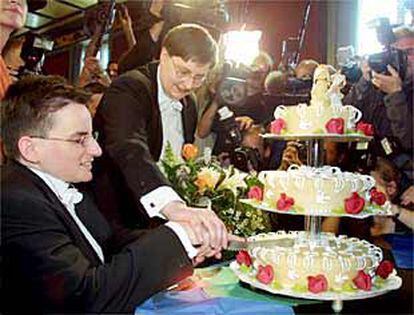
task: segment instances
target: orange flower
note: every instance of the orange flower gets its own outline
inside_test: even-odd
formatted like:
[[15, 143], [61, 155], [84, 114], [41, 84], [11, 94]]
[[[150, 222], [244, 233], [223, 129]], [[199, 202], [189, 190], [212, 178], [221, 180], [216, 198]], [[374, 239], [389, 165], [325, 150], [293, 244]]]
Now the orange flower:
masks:
[[188, 144], [184, 144], [182, 150], [182, 155], [185, 160], [189, 160], [193, 159], [197, 156], [198, 152], [198, 147], [190, 143], [186, 143]]
[[220, 173], [217, 171], [205, 167], [200, 170], [201, 171], [197, 174], [197, 178], [194, 183], [198, 188], [199, 191], [202, 192], [207, 189], [214, 189], [220, 178]]

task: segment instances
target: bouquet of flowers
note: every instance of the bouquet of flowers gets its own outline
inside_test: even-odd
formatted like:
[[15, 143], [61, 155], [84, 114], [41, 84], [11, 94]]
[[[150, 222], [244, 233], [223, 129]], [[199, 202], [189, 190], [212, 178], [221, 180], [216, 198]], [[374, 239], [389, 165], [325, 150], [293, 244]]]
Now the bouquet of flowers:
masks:
[[164, 157], [161, 161], [161, 169], [174, 188], [177, 193], [186, 201], [189, 206], [198, 207], [210, 207], [221, 219], [231, 233], [242, 236], [249, 236], [265, 232], [270, 231], [270, 223], [268, 214], [251, 206], [240, 203], [239, 199], [244, 198], [248, 195], [253, 198], [257, 195], [259, 199], [263, 186], [254, 174], [249, 174], [243, 173], [232, 166], [223, 168], [217, 158], [207, 152], [201, 157], [197, 158], [198, 152], [198, 148], [191, 144], [185, 144], [182, 153], [183, 159], [174, 155], [170, 145], [168, 145]]

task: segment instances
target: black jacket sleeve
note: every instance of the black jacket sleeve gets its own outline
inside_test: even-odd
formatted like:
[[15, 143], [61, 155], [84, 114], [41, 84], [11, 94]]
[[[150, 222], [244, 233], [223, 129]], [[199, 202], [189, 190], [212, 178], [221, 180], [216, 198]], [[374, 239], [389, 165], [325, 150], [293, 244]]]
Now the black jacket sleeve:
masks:
[[[98, 313], [109, 312], [113, 313], [132, 312], [136, 306], [158, 291], [166, 288], [177, 281], [191, 274], [192, 268], [184, 248], [175, 234], [168, 228], [163, 226], [145, 233], [117, 254], [106, 258], [105, 264], [94, 264], [85, 257], [71, 236], [71, 232], [60, 219], [52, 205], [47, 201], [30, 198], [22, 194], [2, 194], [2, 252], [4, 260], [3, 277], [3, 289], [10, 298], [8, 302], [12, 303], [14, 295], [15, 301], [14, 310], [36, 305], [41, 312], [75, 312]], [[93, 224], [93, 215], [89, 215], [90, 222], [86, 222], [87, 226]], [[36, 313], [33, 308], [29, 311]]]
[[148, 129], [152, 127], [155, 108], [152, 105], [152, 96], [143, 83], [133, 78], [127, 76], [123, 76], [114, 82], [107, 91], [104, 96], [99, 113], [101, 122], [100, 127], [103, 132], [103, 138], [101, 142], [105, 153], [119, 169], [123, 176], [128, 187], [132, 192], [137, 203], [141, 196], [155, 189], [160, 186], [169, 184], [158, 168], [151, 154], [149, 146], [150, 141]]

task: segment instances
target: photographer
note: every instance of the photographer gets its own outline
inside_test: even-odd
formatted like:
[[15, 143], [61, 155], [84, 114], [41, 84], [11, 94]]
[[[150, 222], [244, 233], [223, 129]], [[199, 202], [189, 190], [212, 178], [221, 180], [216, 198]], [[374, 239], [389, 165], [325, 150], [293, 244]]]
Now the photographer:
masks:
[[[379, 73], [372, 70], [368, 62], [363, 62], [362, 67], [363, 75], [344, 100], [344, 104], [351, 104], [363, 111], [363, 120], [373, 124], [376, 132], [376, 146], [373, 150], [377, 151], [377, 154], [385, 155], [395, 163], [400, 170], [404, 171], [411, 180], [413, 179], [413, 161], [412, 157], [413, 143], [413, 124], [412, 120], [413, 104], [413, 78], [414, 56], [414, 32], [412, 28], [404, 26], [393, 31], [396, 41], [392, 43], [389, 49], [402, 50], [407, 56], [407, 64], [402, 64], [398, 63], [394, 60], [395, 65], [386, 64], [387, 73]], [[400, 73], [405, 73], [403, 78]], [[400, 74], [396, 68], [399, 68]]]
[[[241, 145], [242, 139], [241, 132], [249, 130], [255, 124], [261, 124], [266, 122], [270, 117], [268, 110], [263, 98], [264, 82], [274, 63], [268, 54], [261, 52], [252, 63], [252, 65], [245, 69], [233, 69], [228, 72], [244, 72], [243, 78], [240, 83], [236, 83], [231, 87], [232, 95], [232, 102], [226, 102], [227, 96], [223, 97], [223, 83], [229, 75], [225, 69], [220, 69], [220, 73], [217, 73], [214, 81], [210, 85], [209, 91], [212, 100], [204, 112], [197, 126], [197, 135], [202, 139], [206, 137], [213, 131], [216, 135], [216, 141], [214, 146], [213, 153], [217, 155], [224, 152], [230, 152]], [[241, 99], [233, 102], [233, 99]], [[236, 95], [238, 91], [241, 95]], [[236, 128], [238, 131], [232, 130]]]

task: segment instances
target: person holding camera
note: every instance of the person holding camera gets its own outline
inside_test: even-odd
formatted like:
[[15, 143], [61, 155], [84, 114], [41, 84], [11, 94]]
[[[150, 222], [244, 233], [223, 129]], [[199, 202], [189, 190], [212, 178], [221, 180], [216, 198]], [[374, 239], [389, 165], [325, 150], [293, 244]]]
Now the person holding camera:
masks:
[[[404, 171], [409, 178], [413, 181], [413, 160], [412, 156], [413, 146], [413, 92], [414, 46], [414, 32], [413, 27], [403, 26], [393, 31], [396, 39], [391, 45], [391, 49], [402, 51], [402, 56], [406, 55], [406, 62], [403, 62], [405, 58], [397, 58], [393, 65], [389, 64], [383, 65], [388, 70], [384, 73], [380, 73], [373, 70], [369, 62], [365, 61], [362, 65], [362, 69], [363, 75], [358, 82], [344, 99], [344, 104], [351, 104], [360, 109], [363, 113], [363, 120], [374, 125], [376, 136], [376, 148], [377, 154], [384, 155], [391, 159], [399, 168]], [[397, 51], [393, 56], [400, 56], [401, 53]]]

